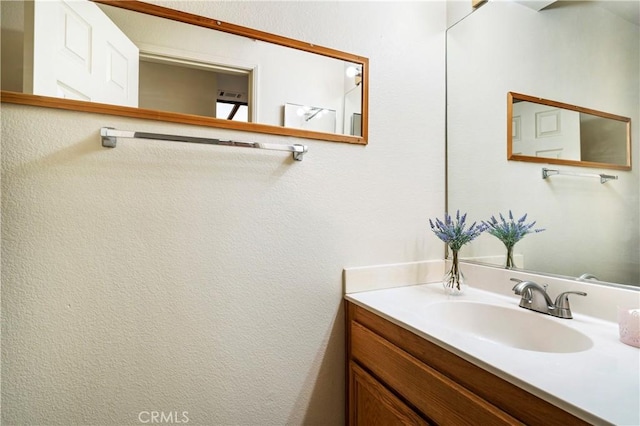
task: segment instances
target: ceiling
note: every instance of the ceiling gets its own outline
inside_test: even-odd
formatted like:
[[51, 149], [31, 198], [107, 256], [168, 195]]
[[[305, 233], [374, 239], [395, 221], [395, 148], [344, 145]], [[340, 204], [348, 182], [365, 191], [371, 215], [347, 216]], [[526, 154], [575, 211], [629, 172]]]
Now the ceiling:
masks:
[[640, 0], [559, 0], [513, 0], [516, 2], [523, 5], [538, 11], [548, 7], [552, 8], [559, 7], [570, 6], [571, 4], [580, 3], [587, 1], [591, 2], [632, 23], [637, 26], [640, 26]]
[[640, 27], [640, 1], [636, 0], [617, 1], [595, 0], [594, 3], [603, 8]]

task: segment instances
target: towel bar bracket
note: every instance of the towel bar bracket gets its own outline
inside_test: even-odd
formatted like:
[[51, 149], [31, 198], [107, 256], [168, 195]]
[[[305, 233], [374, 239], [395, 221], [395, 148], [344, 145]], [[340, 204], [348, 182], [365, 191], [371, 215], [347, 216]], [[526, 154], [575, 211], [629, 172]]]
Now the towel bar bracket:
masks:
[[115, 130], [115, 129], [108, 127], [104, 127], [102, 128], [101, 129], [101, 136], [102, 146], [108, 148], [115, 148], [117, 144], [117, 137], [115, 136], [109, 135], [108, 129], [109, 130]]
[[297, 144], [293, 144], [295, 151], [293, 151], [292, 155], [294, 160], [297, 161], [302, 161], [303, 159], [303, 155], [307, 152], [307, 148], [305, 145]]

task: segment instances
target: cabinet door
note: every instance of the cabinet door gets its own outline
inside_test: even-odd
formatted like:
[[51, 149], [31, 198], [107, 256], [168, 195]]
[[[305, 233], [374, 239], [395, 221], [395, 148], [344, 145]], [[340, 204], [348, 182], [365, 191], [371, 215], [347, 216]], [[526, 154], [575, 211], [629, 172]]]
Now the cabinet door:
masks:
[[354, 362], [350, 362], [349, 377], [350, 382], [349, 409], [349, 425], [354, 426], [397, 425], [429, 425], [420, 416]]

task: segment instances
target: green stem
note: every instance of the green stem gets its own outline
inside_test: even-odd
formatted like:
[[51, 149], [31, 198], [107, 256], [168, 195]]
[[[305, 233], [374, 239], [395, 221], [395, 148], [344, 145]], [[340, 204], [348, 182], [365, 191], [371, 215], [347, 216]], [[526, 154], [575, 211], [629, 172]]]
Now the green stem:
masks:
[[515, 263], [513, 258], [513, 254], [514, 246], [512, 245], [510, 246], [506, 246], [507, 250], [506, 264], [505, 268], [508, 269], [515, 267]]
[[458, 254], [458, 250], [452, 250], [452, 264], [450, 273], [450, 277], [448, 277], [448, 287], [452, 288], [456, 288], [457, 290], [461, 290], [460, 279], [460, 272]]

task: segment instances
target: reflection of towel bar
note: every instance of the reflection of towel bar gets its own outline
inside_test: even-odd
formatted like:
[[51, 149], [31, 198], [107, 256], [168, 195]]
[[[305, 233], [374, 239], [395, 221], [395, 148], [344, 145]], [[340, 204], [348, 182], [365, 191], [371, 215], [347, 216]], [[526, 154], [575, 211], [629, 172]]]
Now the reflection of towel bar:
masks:
[[617, 180], [618, 176], [613, 175], [601, 174], [596, 174], [578, 173], [542, 168], [542, 178], [545, 179], [551, 176], [556, 175], [563, 175], [585, 177], [593, 177], [600, 178], [600, 182], [604, 183], [610, 180]]
[[104, 126], [100, 131], [103, 147], [114, 148], [116, 147], [117, 138], [130, 138], [160, 140], [178, 142], [194, 143], [241, 147], [292, 152], [293, 160], [302, 161], [304, 155], [308, 150], [307, 146], [298, 144], [289, 145], [249, 142], [239, 142], [235, 141], [184, 136], [170, 135], [130, 131], [118, 130]]

